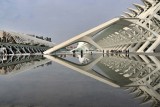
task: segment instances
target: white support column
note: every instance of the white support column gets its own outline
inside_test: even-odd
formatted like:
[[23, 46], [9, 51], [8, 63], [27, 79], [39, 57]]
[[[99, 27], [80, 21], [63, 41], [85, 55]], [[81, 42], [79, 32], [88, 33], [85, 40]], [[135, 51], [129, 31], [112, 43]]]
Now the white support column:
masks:
[[36, 53], [36, 52], [32, 47], [31, 50], [34, 52], [32, 53]]
[[155, 36], [151, 35], [153, 36], [150, 36], [146, 42], [136, 51], [138, 52], [144, 52], [144, 49], [150, 44], [150, 40]]
[[94, 46], [99, 49], [104, 50], [96, 43], [89, 37], [86, 36], [82, 38], [77, 41], [84, 41]]
[[117, 51], [122, 49], [124, 46], [122, 44], [117, 50]]
[[150, 43], [150, 41], [146, 41], [137, 51], [138, 52], [144, 52], [144, 50]]
[[29, 48], [25, 48], [29, 51], [30, 54], [31, 52]]
[[130, 45], [126, 50], [130, 50], [134, 45], [134, 44], [135, 43], [131, 44]]
[[25, 53], [27, 53], [25, 49], [24, 48], [23, 46], [22, 49]]
[[160, 66], [160, 61], [154, 56], [149, 56], [150, 59], [156, 64], [157, 68], [159, 68], [160, 70], [160, 68], [159, 64]]
[[38, 54], [38, 52], [37, 48], [34, 48], [36, 54], [37, 52]]
[[117, 50], [119, 50], [123, 49], [124, 45], [120, 45], [122, 46]]
[[[15, 47], [15, 48], [20, 55], [21, 53], [21, 52], [18, 47]], [[17, 54], [17, 53], [16, 52], [16, 54]]]
[[127, 49], [130, 45], [127, 44], [127, 46], [126, 44], [122, 50], [123, 51]]
[[137, 52], [136, 51], [142, 43], [138, 43], [129, 51], [133, 52]]
[[139, 57], [141, 56], [135, 55], [131, 56], [134, 57], [137, 61], [142, 62], [143, 60]]
[[117, 49], [121, 46], [117, 46], [114, 50], [119, 50]]
[[116, 48], [113, 49], [116, 50], [120, 47], [118, 46], [116, 46]]
[[39, 48], [37, 48], [39, 54], [41, 52]]
[[144, 61], [147, 65], [149, 67], [153, 70], [154, 70], [154, 67], [149, 63], [151, 63], [149, 59], [145, 56], [143, 55], [139, 55]]
[[118, 46], [114, 49], [117, 50], [121, 47], [119, 46]]
[[147, 53], [153, 52], [153, 51], [160, 43], [160, 35], [155, 42], [150, 46], [146, 52]]
[[6, 46], [7, 49], [13, 54], [14, 54], [13, 50], [9, 47], [11, 46]]

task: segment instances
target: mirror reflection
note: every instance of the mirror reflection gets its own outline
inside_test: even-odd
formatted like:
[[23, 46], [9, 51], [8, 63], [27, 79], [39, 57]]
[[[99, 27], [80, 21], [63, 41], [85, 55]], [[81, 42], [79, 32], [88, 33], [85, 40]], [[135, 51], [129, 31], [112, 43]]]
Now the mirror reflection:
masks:
[[[141, 103], [143, 104], [146, 103], [150, 103], [156, 107], [160, 104], [160, 57], [158, 56], [137, 55], [132, 54], [128, 55], [124, 54], [93, 54], [89, 53], [91, 54], [84, 54], [83, 57], [76, 57], [80, 63], [78, 64], [74, 62], [76, 61], [67, 60], [66, 56], [67, 57], [71, 57], [71, 55], [65, 55], [65, 58], [62, 57], [58, 55], [48, 56], [50, 55], [45, 55], [45, 57], [51, 60], [61, 64], [69, 68], [79, 72], [90, 77], [110, 85], [114, 87], [118, 87], [125, 88], [123, 89], [129, 92], [127, 93], [134, 94], [136, 99], [137, 98], [141, 98], [143, 99]], [[85, 59], [87, 59], [91, 62], [84, 64], [85, 60]], [[84, 58], [84, 62], [81, 60]], [[79, 53], [75, 55], [78, 56]]]
[[1, 56], [0, 57], [0, 75], [5, 75], [12, 74], [24, 71], [38, 67], [46, 65], [49, 65], [53, 63], [49, 60], [45, 58], [41, 55], [3, 55]]

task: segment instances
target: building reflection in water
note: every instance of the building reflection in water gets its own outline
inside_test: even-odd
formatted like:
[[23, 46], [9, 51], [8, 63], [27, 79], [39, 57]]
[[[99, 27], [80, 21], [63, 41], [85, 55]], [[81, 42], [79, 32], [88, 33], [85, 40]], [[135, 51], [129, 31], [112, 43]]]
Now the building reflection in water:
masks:
[[60, 53], [56, 55], [53, 56], [55, 57], [59, 58], [58, 57], [63, 59], [67, 61], [68, 61], [81, 65], [90, 63], [93, 59], [95, 59], [92, 55], [88, 54], [84, 54], [83, 58], [81, 54], [66, 54], [62, 53], [61, 55]]
[[6, 75], [20, 72], [24, 71], [38, 67], [46, 65], [50, 65], [52, 62], [49, 60], [45, 58], [41, 55], [13, 55], [9, 56], [5, 55], [7, 56], [0, 56], [0, 75]]
[[156, 56], [135, 55], [129, 55], [131, 56], [121, 54], [115, 55], [102, 55], [104, 56], [98, 55], [86, 55], [86, 54], [82, 56], [85, 58], [78, 57], [78, 55], [77, 54], [75, 58], [79, 60], [82, 64], [76, 63], [74, 62], [76, 61], [67, 60], [67, 56], [72, 56], [70, 55], [65, 55], [65, 58], [58, 55], [54, 56], [45, 55], [45, 57], [51, 60], [61, 64], [69, 68], [79, 72], [83, 74], [93, 78], [110, 85], [114, 87], [122, 87], [130, 93], [135, 95], [135, 98], [143, 99], [142, 100], [141, 104], [149, 104], [154, 107], [159, 107], [160, 103], [160, 57]]

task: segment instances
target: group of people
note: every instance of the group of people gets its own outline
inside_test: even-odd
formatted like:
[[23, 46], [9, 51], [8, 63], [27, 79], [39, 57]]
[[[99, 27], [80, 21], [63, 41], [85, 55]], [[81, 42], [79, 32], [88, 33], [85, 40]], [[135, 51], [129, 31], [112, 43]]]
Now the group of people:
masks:
[[[116, 53], [117, 55], [118, 53], [126, 53], [126, 54], [129, 54], [129, 50], [124, 50], [123, 52], [122, 50], [111, 50], [110, 52], [112, 53]], [[109, 51], [108, 52], [109, 52]]]

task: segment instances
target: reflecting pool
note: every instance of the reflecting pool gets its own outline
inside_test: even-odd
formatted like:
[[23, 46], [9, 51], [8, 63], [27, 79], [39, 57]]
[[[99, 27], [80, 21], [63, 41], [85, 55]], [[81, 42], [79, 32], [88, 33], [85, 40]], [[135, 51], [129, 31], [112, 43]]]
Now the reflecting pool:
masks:
[[160, 56], [149, 55], [136, 55], [132, 54], [128, 55], [122, 54], [86, 54], [82, 55], [76, 54], [67, 54], [61, 53], [63, 54], [52, 55], [54, 56], [44, 55], [25, 55], [3, 56], [0, 57], [0, 97], [0, 107], [159, 107], [160, 105]]

